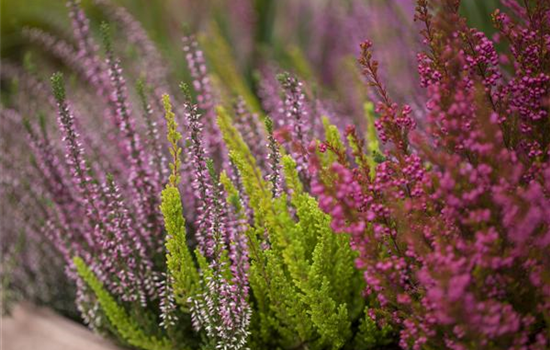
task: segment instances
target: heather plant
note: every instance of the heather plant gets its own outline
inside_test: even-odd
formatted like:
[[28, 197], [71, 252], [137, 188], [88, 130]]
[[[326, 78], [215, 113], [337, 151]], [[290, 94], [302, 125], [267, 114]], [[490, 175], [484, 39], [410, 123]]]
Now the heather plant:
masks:
[[[367, 303], [362, 296], [363, 282], [353, 264], [354, 255], [347, 237], [335, 235], [329, 226], [329, 217], [318, 209], [316, 200], [306, 192], [309, 185], [305, 146], [323, 128], [307, 129], [317, 121], [312, 117], [313, 101], [307, 98], [299, 79], [288, 74], [280, 76], [275, 88], [281, 95], [273, 96], [282, 107], [276, 125], [292, 125], [290, 129], [278, 127], [258, 109], [260, 104], [232, 67], [221, 66], [220, 76], [235, 83], [231, 91], [210, 77], [203, 52], [193, 35], [185, 35], [182, 46], [192, 80], [193, 92], [184, 83], [179, 93], [167, 83], [163, 86], [169, 94], [158, 96], [159, 88], [151, 86], [161, 77], [160, 70], [149, 71], [137, 81], [135, 91], [127, 82], [110, 26], [104, 23], [100, 28], [102, 46], [97, 44], [90, 31], [90, 22], [76, 1], [68, 1], [77, 49], [59, 51], [93, 92], [76, 84], [68, 88], [62, 73], [54, 73], [50, 80], [53, 98], [39, 88], [46, 83], [31, 73], [25, 82], [49, 104], [44, 113], [56, 112], [58, 129], [40, 131], [33, 120], [25, 123], [35, 165], [25, 170], [42, 177], [40, 182], [33, 181], [45, 203], [40, 209], [29, 208], [31, 214], [41, 213], [37, 223], [46, 222], [43, 237], [34, 238], [57, 252], [69, 281], [76, 285], [76, 304], [84, 321], [96, 331], [126, 346], [145, 349], [196, 348], [338, 348], [391, 342], [391, 329], [379, 330], [365, 314]], [[158, 59], [142, 35], [132, 38], [151, 60]], [[136, 26], [126, 12], [114, 12], [126, 31]], [[221, 35], [214, 40], [224, 57], [231, 55]], [[11, 122], [24, 119], [13, 110], [4, 110]], [[237, 95], [236, 103], [229, 102], [226, 93]], [[44, 38], [45, 34], [33, 30], [33, 37]], [[168, 142], [161, 142], [159, 135], [166, 133]], [[88, 113], [103, 118], [99, 124]], [[164, 111], [164, 118], [158, 118], [160, 105]], [[23, 113], [36, 112], [28, 107]], [[215, 94], [215, 85], [223, 92]]]
[[[2, 203], [8, 218], [3, 235], [2, 276], [3, 301], [18, 296], [51, 305], [74, 317], [73, 300], [84, 324], [125, 347], [140, 349], [419, 349], [543, 349], [549, 346], [550, 273], [548, 269], [550, 172], [549, 126], [550, 8], [544, 0], [502, 1], [508, 7], [493, 14], [497, 34], [492, 39], [467, 25], [459, 13], [460, 0], [418, 1], [416, 6], [351, 1], [342, 7], [331, 1], [319, 8], [309, 1], [282, 4], [288, 16], [288, 31], [301, 26], [291, 15], [311, 14], [307, 30], [320, 34], [305, 45], [289, 47], [282, 59], [260, 52], [269, 41], [269, 1], [235, 1], [228, 16], [234, 26], [212, 21], [205, 36], [184, 30], [177, 55], [190, 83], [180, 83], [142, 26], [129, 12], [107, 0], [93, 1], [110, 23], [101, 23], [96, 39], [94, 27], [77, 0], [67, 2], [74, 38], [58, 38], [38, 29], [25, 29], [25, 35], [57, 57], [67, 72], [50, 74], [52, 68], [27, 56], [23, 65], [2, 65], [2, 88], [9, 93], [2, 101]], [[396, 25], [389, 31], [367, 30], [370, 24], [381, 29], [386, 20]], [[412, 63], [412, 47], [419, 41], [425, 46]], [[358, 45], [357, 35], [374, 39]], [[348, 59], [357, 50], [358, 63]], [[417, 65], [419, 75], [412, 75], [411, 66]], [[403, 65], [395, 65], [395, 57], [402, 57]], [[254, 27], [265, 29], [253, 37]]]
[[[345, 130], [349, 152], [340, 139], [328, 138], [319, 144], [310, 164], [315, 175], [312, 190], [324, 211], [331, 215], [333, 230], [351, 235], [352, 245], [359, 255], [355, 265], [363, 271], [366, 284], [365, 293], [377, 299], [386, 316], [379, 319], [399, 327], [401, 348], [500, 349], [543, 349], [549, 346], [548, 319], [549, 263], [547, 253], [549, 241], [549, 126], [548, 122], [549, 68], [550, 9], [545, 1], [525, 2], [524, 6], [510, 1], [510, 12], [496, 11], [492, 17], [498, 32], [494, 40], [467, 26], [458, 13], [458, 1], [445, 1], [433, 9], [428, 1], [418, 1], [415, 19], [425, 27], [421, 31], [427, 50], [418, 54], [420, 80], [428, 95], [425, 128], [418, 128], [410, 106], [394, 103], [378, 72], [379, 63], [370, 41], [364, 41], [359, 62], [370, 85], [379, 95], [374, 124], [382, 150], [371, 139], [366, 143], [353, 126]], [[505, 42], [506, 50], [499, 54], [495, 47]]]
[[[169, 182], [163, 191], [161, 208], [167, 233], [166, 280], [155, 285], [161, 273], [153, 272], [145, 249], [129, 249], [124, 239], [132, 239], [137, 248], [146, 246], [136, 237], [122, 237], [130, 227], [131, 217], [126, 215], [112, 177], [107, 177], [108, 185], [99, 188], [84, 174], [89, 173], [74, 127], [74, 119], [68, 107], [61, 74], [54, 74], [52, 82], [59, 109], [60, 123], [66, 136], [68, 157], [75, 181], [81, 190], [89, 215], [99, 220], [97, 199], [105, 195], [104, 204], [113, 212], [95, 227], [106, 230], [113, 226], [113, 241], [101, 235], [86, 237], [86, 243], [98, 241], [114, 250], [111, 255], [115, 262], [141, 262], [144, 266], [116, 266], [118, 270], [110, 270], [112, 263], [103, 252], [93, 253], [91, 244], [74, 252], [73, 261], [83, 293], [94, 298], [105, 317], [104, 321], [92, 320], [100, 330], [107, 329], [129, 345], [145, 349], [159, 349], [193, 346], [193, 331], [203, 338], [201, 343], [208, 348], [239, 349], [250, 343], [260, 348], [264, 346], [338, 348], [353, 342], [352, 322], [357, 321], [363, 312], [364, 302], [360, 292], [363, 287], [358, 271], [353, 268], [353, 254], [347, 237], [335, 235], [329, 227], [329, 218], [319, 210], [316, 201], [303, 190], [295, 162], [289, 155], [280, 157], [276, 142], [272, 139], [274, 155], [269, 159], [278, 162], [270, 168], [279, 173], [278, 161], [282, 162], [282, 170], [290, 196], [273, 191], [274, 183], [266, 181], [248, 147], [222, 107], [217, 108], [218, 122], [233, 165], [233, 180], [224, 172], [219, 177], [203, 146], [201, 116], [184, 86], [184, 109], [189, 128], [190, 155], [193, 163], [193, 186], [200, 202], [195, 223], [196, 247], [193, 255], [189, 250], [179, 184], [182, 148], [178, 145], [181, 137], [168, 94], [163, 96], [172, 161]], [[129, 303], [137, 314], [145, 313], [149, 304], [158, 305], [161, 321], [156, 328], [149, 322], [143, 325], [130, 315], [120, 303]], [[243, 192], [249, 199], [251, 219], [243, 209], [243, 204], [233, 181], [242, 181]], [[376, 327], [367, 330], [370, 336], [388, 342]], [[181, 331], [186, 326], [188, 330], [176, 338], [169, 339], [176, 329]], [[120, 249], [131, 255], [124, 260], [117, 259]], [[254, 310], [248, 302], [249, 287], [253, 296]], [[250, 327], [258, 331], [251, 335]]]

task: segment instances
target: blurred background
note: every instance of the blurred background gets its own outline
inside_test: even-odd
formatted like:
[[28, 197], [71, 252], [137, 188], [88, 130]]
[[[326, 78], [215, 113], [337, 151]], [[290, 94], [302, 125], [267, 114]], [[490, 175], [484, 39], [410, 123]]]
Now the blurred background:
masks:
[[[258, 79], [284, 71], [291, 71], [304, 81], [315, 95], [331, 95], [331, 99], [340, 101], [340, 106], [331, 106], [337, 111], [352, 116], [353, 122], [361, 124], [362, 105], [358, 104], [357, 88], [361, 85], [356, 63], [359, 52], [359, 44], [366, 39], [372, 40], [375, 46], [375, 58], [380, 61], [381, 73], [394, 100], [412, 105], [420, 113], [424, 107], [423, 93], [419, 87], [416, 71], [416, 54], [422, 47], [414, 17], [415, 0], [137, 0], [80, 0], [91, 21], [91, 31], [98, 40], [100, 22], [111, 22], [118, 53], [124, 62], [138, 63], [135, 69], [126, 66], [129, 83], [133, 84], [151, 68], [144, 64], [140, 66], [139, 48], [128, 39], [132, 30], [128, 25], [120, 24], [120, 8], [125, 9], [121, 16], [131, 15], [146, 32], [161, 54], [172, 82], [190, 81], [180, 38], [187, 34], [196, 34], [204, 51], [210, 71], [226, 86], [238, 86], [237, 91], [250, 103], [246, 95], [258, 94]], [[76, 47], [65, 0], [1, 0], [1, 28], [0, 55], [4, 65], [19, 66], [45, 80], [56, 70], [72, 72], [62, 51]], [[461, 11], [471, 25], [491, 35], [493, 31], [489, 15], [497, 8], [499, 0], [462, 0]], [[1, 86], [4, 103], [10, 95], [10, 84], [4, 79]]]
[[[219, 0], [113, 0], [117, 4], [122, 5], [139, 19], [155, 41], [166, 48], [174, 38], [178, 39], [178, 28], [185, 23], [196, 29], [200, 28], [206, 22], [212, 19], [223, 23], [227, 11], [238, 12], [247, 8], [242, 3], [251, 3], [263, 13], [250, 13], [249, 22], [264, 22], [256, 30], [264, 30], [264, 37], [270, 42], [292, 40], [301, 41], [307, 33], [303, 32], [299, 33], [293, 38], [275, 36], [277, 29], [273, 22], [275, 18], [279, 17], [279, 33], [284, 29], [286, 18], [281, 17], [291, 4], [302, 8], [315, 7], [320, 8], [337, 4], [342, 7], [348, 6], [354, 2], [349, 0], [239, 0], [232, 1]], [[16, 57], [22, 53], [28, 45], [21, 35], [21, 29], [26, 26], [40, 27], [55, 30], [69, 30], [65, 1], [61, 0], [46, 1], [42, 0], [1, 0], [1, 28], [2, 38], [1, 51], [2, 57]], [[498, 7], [499, 0], [462, 0], [462, 12], [469, 20], [470, 24], [486, 32], [492, 32], [492, 27], [488, 20], [491, 12]], [[364, 3], [388, 2], [413, 8], [414, 0], [363, 0]], [[92, 10], [92, 0], [83, 0], [82, 3], [87, 10]], [[100, 16], [99, 12], [88, 11], [89, 15], [96, 18]], [[307, 15], [300, 20], [307, 22]], [[294, 13], [295, 17], [301, 13]]]
[[[358, 40], [382, 38], [387, 39], [396, 33], [400, 26], [406, 27], [411, 24], [414, 10], [414, 0], [192, 0], [112, 0], [112, 2], [123, 6], [140, 21], [152, 39], [176, 68], [184, 68], [184, 63], [180, 54], [172, 54], [181, 50], [180, 39], [184, 30], [195, 33], [210, 28], [214, 22], [230, 46], [240, 68], [251, 82], [253, 70], [261, 55], [267, 54], [282, 66], [295, 64], [302, 52], [311, 64], [328, 63], [322, 58], [331, 54], [326, 51], [350, 50], [347, 44], [329, 40], [337, 37], [343, 29], [341, 25], [352, 24], [345, 18], [363, 16], [368, 25], [359, 32], [348, 32], [353, 45], [358, 46]], [[67, 9], [63, 0], [1, 0], [1, 58], [16, 62], [23, 62], [25, 55], [31, 52], [37, 55], [46, 54], [36, 50], [36, 43], [32, 43], [23, 33], [24, 28], [33, 27], [40, 28], [60, 38], [70, 38], [70, 22], [67, 15]], [[461, 10], [472, 26], [491, 34], [490, 14], [498, 5], [499, 0], [463, 0]], [[83, 0], [82, 4], [92, 21], [93, 30], [97, 31], [99, 24], [106, 16], [91, 0]], [[333, 72], [329, 69], [323, 78], [330, 79]], [[177, 74], [184, 75], [185, 69], [176, 69]], [[415, 36], [416, 32], [406, 31], [407, 36]], [[393, 20], [387, 21], [390, 16]]]

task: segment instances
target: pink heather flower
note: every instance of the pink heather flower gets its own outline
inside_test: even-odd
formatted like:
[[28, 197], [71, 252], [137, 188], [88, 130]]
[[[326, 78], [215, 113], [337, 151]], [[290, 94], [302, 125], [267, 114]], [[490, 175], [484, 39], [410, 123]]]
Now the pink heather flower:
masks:
[[[369, 169], [341, 158], [328, 169], [320, 168], [317, 160], [312, 155], [313, 171], [312, 191], [318, 197], [320, 207], [332, 217], [332, 226], [335, 231], [350, 234], [352, 247], [358, 252], [357, 267], [364, 271], [366, 294], [376, 297], [382, 309], [393, 312], [392, 322], [400, 328], [400, 344], [403, 348], [446, 347], [453, 349], [507, 347], [543, 349], [548, 344], [542, 312], [548, 308], [547, 296], [550, 288], [541, 276], [548, 273], [548, 262], [543, 251], [548, 248], [549, 200], [547, 189], [549, 168], [548, 139], [540, 139], [548, 103], [542, 97], [548, 94], [550, 84], [542, 67], [549, 58], [538, 55], [544, 42], [534, 40], [550, 30], [540, 14], [515, 21], [497, 11], [495, 24], [511, 45], [512, 69], [504, 75], [492, 41], [479, 32], [466, 27], [465, 22], [452, 10], [439, 12], [434, 15], [427, 10], [427, 1], [419, 1], [416, 18], [426, 26], [422, 32], [429, 49], [419, 55], [419, 72], [428, 97], [426, 130], [417, 130], [411, 107], [394, 103], [382, 82], [368, 40], [363, 44], [360, 62], [364, 73], [380, 98], [376, 111], [379, 117], [375, 123], [379, 137], [385, 146], [383, 160], [376, 167], [374, 177], [366, 176]], [[549, 13], [548, 6], [539, 0], [535, 6], [543, 13]], [[533, 302], [528, 306], [521, 302], [525, 297]], [[324, 152], [334, 152], [329, 146]]]

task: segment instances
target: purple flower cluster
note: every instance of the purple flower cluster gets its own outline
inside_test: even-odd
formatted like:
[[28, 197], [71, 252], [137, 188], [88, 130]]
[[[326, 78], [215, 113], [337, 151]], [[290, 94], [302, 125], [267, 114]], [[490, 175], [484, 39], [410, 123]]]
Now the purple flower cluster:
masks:
[[[245, 234], [247, 227], [245, 219], [237, 220], [234, 213], [229, 213], [226, 207], [222, 205], [222, 198], [223, 190], [212, 169], [210, 169], [212, 185], [212, 206], [210, 228], [212, 247], [206, 254], [211, 258], [209, 266], [210, 272], [202, 271], [206, 281], [204, 292], [195, 297], [191, 297], [193, 305], [192, 314], [194, 327], [199, 331], [204, 329], [209, 338], [214, 340], [217, 349], [240, 349], [245, 347], [249, 332], [248, 328], [250, 321], [251, 309], [247, 301], [249, 287], [247, 273], [248, 268], [247, 241]], [[223, 257], [229, 253], [232, 281], [228, 281], [223, 272], [227, 267]]]
[[[75, 127], [75, 119], [66, 100], [62, 76], [58, 73], [52, 79], [59, 112], [59, 123], [65, 144], [67, 165], [72, 173], [73, 185], [78, 193], [59, 196], [57, 209], [59, 218], [65, 222], [65, 230], [77, 229], [72, 235], [81, 232], [82, 240], [75, 236], [67, 241], [60, 238], [56, 240], [65, 253], [68, 265], [72, 260], [72, 255], [79, 254], [94, 268], [97, 275], [109, 288], [115, 294], [128, 301], [139, 301], [145, 305], [147, 295], [155, 295], [155, 291], [151, 261], [135, 223], [129, 215], [121, 196], [120, 192], [112, 177], [108, 176], [106, 182], [100, 186], [94, 179], [85, 161], [85, 153], [80, 141], [80, 136]], [[88, 219], [77, 225], [74, 221], [74, 214], [80, 210], [74, 206], [79, 203], [84, 211], [82, 215]], [[55, 161], [43, 155], [44, 170], [55, 171]], [[75, 203], [67, 200], [66, 196], [76, 196]], [[41, 147], [42, 151], [49, 149], [46, 147]]]
[[[77, 1], [70, 0], [68, 6], [73, 25], [76, 48], [43, 32], [31, 29], [26, 31], [29, 37], [48, 47], [78, 73], [87, 86], [71, 86], [69, 99], [66, 93], [62, 76], [56, 73], [52, 78], [53, 94], [49, 94], [40, 76], [7, 64], [2, 73], [3, 83], [5, 78], [21, 79], [21, 87], [25, 93], [35, 93], [34, 103], [16, 103], [22, 106], [21, 113], [41, 116], [27, 120], [12, 110], [2, 110], [2, 126], [18, 131], [8, 124], [8, 119], [23, 121], [25, 127], [19, 135], [28, 135], [23, 141], [14, 136], [10, 141], [9, 159], [16, 164], [27, 161], [21, 169], [6, 169], [11, 175], [5, 179], [11, 189], [34, 195], [27, 199], [20, 195], [22, 207], [13, 207], [13, 211], [21, 211], [21, 220], [30, 222], [12, 230], [38, 233], [26, 245], [43, 246], [36, 253], [48, 250], [60, 252], [59, 257], [51, 262], [53, 266], [63, 259], [68, 278], [76, 281], [78, 307], [92, 327], [98, 321], [97, 302], [74, 271], [73, 256], [81, 257], [113, 296], [128, 303], [145, 306], [156, 303], [160, 294], [158, 261], [164, 251], [162, 217], [158, 209], [160, 202], [160, 190], [167, 177], [165, 161], [158, 140], [157, 126], [151, 119], [156, 111], [147, 102], [148, 92], [145, 87], [141, 94], [145, 117], [145, 126], [134, 118], [131, 103], [133, 96], [129, 94], [120, 64], [112, 47], [107, 27], [102, 28], [106, 54], [103, 59], [90, 31], [89, 22]], [[54, 129], [55, 123], [46, 123], [44, 114], [57, 110], [58, 129]], [[15, 181], [13, 174], [29, 175], [24, 181]], [[89, 99], [87, 87], [95, 91], [95, 98]], [[13, 150], [19, 148], [28, 152], [17, 155]], [[141, 142], [145, 133], [149, 138], [145, 144]], [[35, 263], [41, 260], [34, 256], [29, 262]], [[24, 269], [38, 271], [35, 267], [30, 265]], [[9, 162], [2, 158], [2, 167]], [[104, 118], [95, 118], [103, 113]]]
[[119, 60], [115, 57], [112, 50], [107, 26], [102, 27], [107, 54], [106, 64], [111, 82], [111, 99], [116, 109], [115, 121], [120, 133], [121, 156], [130, 160], [129, 176], [128, 178], [132, 188], [135, 192], [137, 220], [143, 227], [141, 235], [150, 249], [157, 250], [161, 249], [162, 241], [157, 239], [161, 236], [160, 216], [157, 209], [159, 205], [158, 194], [160, 190], [160, 184], [153, 182], [149, 161], [141, 144], [140, 135], [135, 131], [134, 121], [128, 101], [127, 90]]
[[[246, 217], [239, 218], [238, 214], [228, 208], [224, 203], [225, 194], [211, 159], [206, 159], [206, 151], [203, 144], [203, 129], [202, 118], [208, 115], [199, 114], [197, 106], [191, 102], [188, 91], [184, 88], [186, 99], [185, 111], [189, 129], [189, 141], [193, 167], [193, 183], [197, 203], [199, 203], [195, 225], [198, 250], [208, 263], [208, 271], [201, 271], [205, 290], [198, 295], [190, 297], [193, 324], [196, 331], [205, 330], [208, 337], [214, 341], [217, 348], [228, 349], [240, 349], [246, 345], [251, 310], [247, 300], [249, 287], [247, 273], [248, 268], [247, 241], [245, 234], [247, 228]], [[225, 271], [228, 267], [226, 257], [230, 260], [229, 267], [233, 281], [228, 280]]]

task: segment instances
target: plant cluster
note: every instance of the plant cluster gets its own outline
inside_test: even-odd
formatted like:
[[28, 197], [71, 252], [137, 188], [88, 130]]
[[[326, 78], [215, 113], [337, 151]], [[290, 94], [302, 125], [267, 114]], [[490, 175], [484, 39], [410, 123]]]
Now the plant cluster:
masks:
[[[30, 57], [22, 66], [6, 64], [1, 76], [10, 97], [2, 102], [2, 203], [9, 218], [3, 232], [2, 290], [22, 293], [29, 298], [75, 314], [62, 300], [74, 299], [79, 315], [89, 327], [127, 347], [146, 350], [175, 349], [512, 349], [543, 350], [550, 345], [550, 223], [550, 6], [545, 0], [503, 1], [506, 8], [492, 14], [497, 33], [492, 39], [468, 25], [459, 12], [460, 0], [417, 0], [413, 24], [403, 22], [402, 33], [418, 25], [423, 47], [417, 55], [418, 77], [395, 76], [395, 67], [384, 68], [395, 48], [383, 52], [381, 61], [371, 41], [362, 41], [355, 64], [342, 54], [367, 23], [359, 16], [365, 13], [360, 1], [351, 1], [352, 13], [340, 18], [331, 6], [319, 23], [340, 28], [321, 37], [337, 46], [322, 60], [314, 45], [305, 54], [296, 48], [289, 50], [292, 75], [267, 58], [257, 67], [252, 85], [244, 78], [219, 27], [213, 26], [208, 39], [185, 34], [181, 46], [191, 85], [175, 83], [165, 61], [140, 24], [127, 11], [104, 0], [96, 0], [140, 58], [123, 60], [128, 54], [108, 23], [100, 25], [101, 46], [95, 39], [90, 22], [77, 0], [68, 0], [74, 40], [67, 42], [37, 29], [26, 29], [26, 36], [45, 47], [75, 74], [65, 81], [63, 73], [52, 74], [49, 83]], [[248, 47], [251, 39], [244, 36], [238, 47]], [[395, 15], [395, 4], [383, 9]], [[13, 293], [2, 294], [8, 302]]]
[[[372, 295], [390, 315], [387, 322], [400, 325], [400, 344], [403, 348], [498, 349], [505, 348], [542, 349], [548, 346], [548, 326], [550, 281], [548, 251], [550, 240], [548, 203], [550, 173], [549, 74], [550, 61], [548, 3], [541, 1], [529, 3], [526, 7], [511, 6], [513, 15], [498, 11], [493, 16], [499, 44], [506, 44], [506, 52], [497, 53], [496, 43], [477, 30], [468, 27], [458, 13], [458, 1], [445, 1], [437, 15], [433, 15], [426, 1], [418, 1], [416, 20], [424, 24], [422, 32], [427, 50], [418, 55], [420, 77], [428, 97], [424, 128], [419, 128], [408, 105], [393, 102], [378, 74], [378, 63], [373, 57], [372, 42], [364, 41], [359, 61], [364, 75], [381, 96], [375, 110], [379, 117], [374, 123], [379, 139], [386, 147], [381, 156], [374, 140], [364, 141], [353, 126], [345, 130], [349, 152], [338, 138], [328, 139], [320, 144], [311, 164], [316, 175], [312, 189], [324, 211], [332, 216], [331, 227], [338, 232], [351, 234], [353, 247], [359, 254], [356, 264], [364, 273], [367, 295]], [[321, 162], [328, 154], [338, 161], [326, 165]]]

